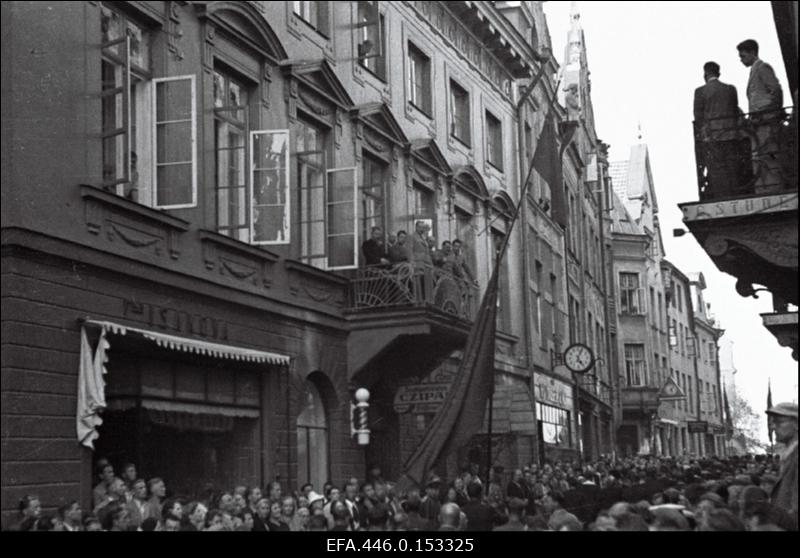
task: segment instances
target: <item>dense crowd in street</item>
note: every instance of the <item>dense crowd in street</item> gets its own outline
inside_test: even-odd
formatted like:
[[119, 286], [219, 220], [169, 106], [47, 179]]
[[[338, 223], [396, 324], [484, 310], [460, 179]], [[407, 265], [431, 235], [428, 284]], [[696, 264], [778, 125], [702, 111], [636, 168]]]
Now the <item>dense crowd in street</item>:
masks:
[[100, 481], [93, 491], [93, 510], [83, 510], [77, 500], [63, 505], [54, 513], [42, 513], [42, 502], [33, 494], [20, 501], [20, 519], [11, 530], [204, 531], [510, 531], [618, 531], [673, 530], [678, 531], [797, 530], [797, 494], [795, 486], [792, 510], [778, 504], [773, 491], [781, 469], [777, 457], [764, 455], [728, 458], [678, 458], [636, 457], [621, 459], [602, 458], [588, 464], [557, 462], [515, 470], [506, 481], [496, 469], [488, 480], [481, 477], [475, 464], [448, 482], [432, 474], [422, 488], [398, 492], [396, 483], [384, 480], [379, 467], [371, 467], [364, 482], [352, 477], [339, 485], [328, 483], [321, 487], [306, 484], [289, 494], [280, 482], [270, 483], [262, 493], [261, 487], [240, 486], [187, 498], [170, 494], [161, 478], [140, 479], [134, 464], [125, 464], [118, 477], [112, 464], [105, 460], [98, 461]]

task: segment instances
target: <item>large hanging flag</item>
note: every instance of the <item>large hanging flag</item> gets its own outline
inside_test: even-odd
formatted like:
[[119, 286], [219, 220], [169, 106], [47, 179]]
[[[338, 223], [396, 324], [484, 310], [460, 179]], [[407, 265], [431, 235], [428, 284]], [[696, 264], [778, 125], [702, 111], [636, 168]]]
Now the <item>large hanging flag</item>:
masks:
[[[768, 382], [767, 405], [767, 411], [773, 407], [771, 389], [771, 381], [768, 377]], [[768, 435], [770, 444], [773, 444], [773, 430], [770, 421], [767, 421], [768, 427]]]
[[[469, 334], [459, 369], [447, 395], [420, 443], [404, 464], [403, 473], [396, 488], [400, 493], [415, 485], [424, 485], [426, 476], [440, 460], [465, 445], [482, 426], [484, 412], [494, 390], [494, 361], [498, 286], [501, 267], [514, 225], [527, 198], [526, 193], [530, 183], [531, 170], [536, 169], [551, 188], [553, 218], [560, 224], [566, 227], [567, 219], [559, 153], [553, 110], [549, 108], [531, 165], [521, 188], [518, 204], [501, 247], [498, 251], [494, 268], [474, 323]], [[547, 107], [552, 107], [552, 100]]]
[[733, 423], [733, 419], [726, 391], [723, 385], [723, 397], [725, 416], [725, 423], [726, 433], [729, 439], [733, 434], [734, 427]]
[[424, 485], [425, 476], [441, 458], [465, 445], [481, 427], [486, 404], [493, 391], [494, 383], [494, 363], [498, 283], [500, 272], [500, 264], [508, 242], [506, 237], [474, 324], [470, 332], [458, 372], [446, 398], [417, 448], [404, 464], [404, 477], [399, 480], [398, 490], [402, 492], [415, 484]]
[[562, 163], [557, 138], [554, 110], [549, 110], [542, 129], [532, 161], [533, 168], [537, 170], [542, 179], [548, 183], [551, 194], [552, 217], [560, 226], [567, 226], [568, 219], [562, 174]]

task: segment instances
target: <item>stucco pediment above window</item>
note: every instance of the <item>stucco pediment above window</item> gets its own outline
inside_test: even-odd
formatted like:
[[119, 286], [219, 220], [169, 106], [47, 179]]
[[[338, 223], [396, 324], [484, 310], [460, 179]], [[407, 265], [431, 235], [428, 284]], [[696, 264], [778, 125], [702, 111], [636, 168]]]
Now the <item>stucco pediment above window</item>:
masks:
[[412, 140], [410, 143], [409, 150], [414, 162], [414, 166], [415, 172], [423, 182], [429, 182], [433, 180], [437, 174], [443, 176], [447, 176], [452, 174], [452, 169], [434, 140], [427, 138]]
[[350, 112], [353, 119], [362, 123], [370, 136], [378, 143], [388, 143], [400, 146], [406, 146], [409, 142], [396, 119], [387, 105], [383, 103], [372, 103], [356, 107]]
[[289, 61], [281, 65], [284, 74], [292, 78], [297, 85], [297, 91], [301, 100], [307, 104], [312, 111], [323, 110], [335, 111], [337, 107], [347, 109], [353, 106], [353, 102], [342, 84], [336, 76], [327, 61], [321, 60], [313, 62], [295, 62]]
[[201, 19], [206, 18], [213, 21], [216, 26], [229, 34], [245, 40], [249, 46], [272, 58], [276, 62], [287, 58], [286, 52], [280, 40], [262, 15], [251, 3], [245, 2], [226, 1], [221, 2], [194, 2], [194, 6]]

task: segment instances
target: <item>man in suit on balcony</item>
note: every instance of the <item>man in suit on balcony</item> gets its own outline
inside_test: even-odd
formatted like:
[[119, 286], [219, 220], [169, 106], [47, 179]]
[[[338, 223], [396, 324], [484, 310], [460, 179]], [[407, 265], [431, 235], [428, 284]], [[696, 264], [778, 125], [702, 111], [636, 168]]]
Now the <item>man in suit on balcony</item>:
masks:
[[705, 84], [695, 90], [694, 101], [694, 110], [697, 164], [707, 169], [706, 183], [703, 195], [705, 199], [733, 196], [740, 186], [741, 172], [741, 150], [739, 150], [738, 117], [741, 112], [738, 105], [738, 95], [735, 87], [719, 81], [720, 67], [716, 62], [707, 62], [703, 67]]
[[748, 109], [755, 134], [752, 145], [756, 193], [768, 194], [782, 189], [780, 170], [778, 135], [783, 116], [783, 93], [773, 68], [758, 57], [759, 45], [755, 40], [747, 39], [736, 46], [743, 65], [750, 68], [750, 72], [747, 85]]

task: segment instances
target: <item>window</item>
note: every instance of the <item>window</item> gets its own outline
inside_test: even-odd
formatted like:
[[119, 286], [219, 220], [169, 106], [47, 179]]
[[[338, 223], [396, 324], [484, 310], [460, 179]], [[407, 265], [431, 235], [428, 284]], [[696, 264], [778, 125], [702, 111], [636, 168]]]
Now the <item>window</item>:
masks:
[[626, 273], [624, 272], [619, 275], [620, 279], [621, 313], [635, 315], [644, 313], [643, 302], [643, 290], [639, 288], [639, 275], [636, 273]]
[[378, 1], [358, 1], [357, 6], [357, 17], [356, 28], [358, 35], [357, 55], [359, 64], [382, 80], [386, 78], [385, 37], [385, 17], [379, 12]]
[[534, 313], [535, 324], [540, 336], [540, 345], [542, 348], [546, 348], [546, 339], [547, 337], [542, 327], [542, 312], [541, 301], [543, 286], [542, 282], [543, 266], [540, 261], [536, 260], [535, 263], [535, 290], [533, 303], [535, 304]]
[[654, 288], [650, 286], [649, 290], [650, 302], [650, 321], [652, 326], [656, 327], [656, 321], [657, 317], [656, 312], [656, 301]]
[[362, 159], [363, 180], [360, 189], [360, 207], [361, 237], [364, 241], [369, 238], [372, 227], [379, 226], [385, 231], [385, 208], [384, 201], [387, 164], [380, 160], [365, 154]]
[[250, 242], [249, 196], [246, 157], [246, 149], [248, 134], [248, 93], [244, 85], [239, 81], [216, 70], [213, 77], [214, 83], [214, 111], [216, 167], [217, 227], [218, 232], [244, 242]]
[[683, 311], [683, 290], [679, 284], [677, 285], [676, 286], [676, 299], [677, 303], [678, 311], [682, 313]]
[[416, 182], [415, 182], [412, 189], [413, 200], [412, 215], [412, 221], [423, 220], [430, 221], [432, 224], [431, 234], [438, 239], [435, 227], [436, 222], [435, 197], [435, 193], [426, 187]]
[[470, 102], [468, 92], [454, 81], [450, 80], [450, 117], [451, 135], [459, 140], [469, 147], [471, 145], [470, 122]]
[[486, 122], [486, 151], [488, 162], [501, 171], [503, 168], [503, 151], [502, 126], [501, 121], [489, 112], [487, 110], [485, 114]]
[[643, 386], [645, 382], [646, 374], [645, 353], [643, 344], [624, 344], [624, 350], [627, 386]]
[[195, 207], [197, 202], [196, 165], [196, 114], [195, 75], [151, 78], [149, 35], [144, 28], [108, 7], [101, 6], [102, 153], [102, 187], [143, 204], [164, 209]]
[[294, 14], [304, 21], [320, 33], [326, 36], [329, 34], [328, 15], [328, 2], [324, 1], [292, 1]]
[[305, 385], [305, 391], [302, 396], [302, 402], [303, 408], [297, 418], [296, 424], [297, 444], [297, 457], [298, 469], [297, 480], [299, 485], [311, 482], [315, 486], [323, 486], [329, 477], [328, 464], [328, 428], [325, 407], [319, 392], [314, 384], [307, 381]]
[[658, 305], [657, 309], [658, 313], [658, 325], [659, 329], [663, 330], [664, 326], [664, 318], [663, 295], [659, 292], [657, 296], [658, 300]]
[[555, 339], [558, 333], [558, 327], [557, 304], [558, 299], [557, 286], [557, 279], [556, 275], [551, 273], [550, 276], [550, 290], [551, 300], [550, 307], [551, 329], [551, 338]]
[[529, 165], [532, 161], [533, 153], [533, 135], [532, 128], [526, 120], [524, 127], [525, 148], [526, 160]]
[[431, 73], [431, 62], [429, 57], [428, 57], [412, 43], [408, 42], [408, 88], [409, 102], [428, 116], [432, 116]]
[[710, 364], [716, 364], [716, 350], [717, 348], [715, 343], [713, 342], [709, 342], [709, 347], [708, 345], [709, 353], [709, 360]]
[[324, 269], [339, 269], [352, 268], [357, 265], [356, 176], [355, 168], [327, 169], [326, 131], [305, 120], [299, 120], [295, 135], [295, 153], [298, 177], [300, 244], [300, 260], [310, 265]]
[[[678, 335], [677, 330], [676, 320], [672, 318], [672, 323], [669, 328], [669, 347], [677, 347], [678, 342], [677, 335]], [[673, 349], [676, 350], [678, 349]]]
[[572, 443], [571, 438], [571, 429], [570, 412], [566, 410], [536, 402], [537, 418], [542, 427], [542, 438], [544, 443], [566, 447], [570, 447]]

